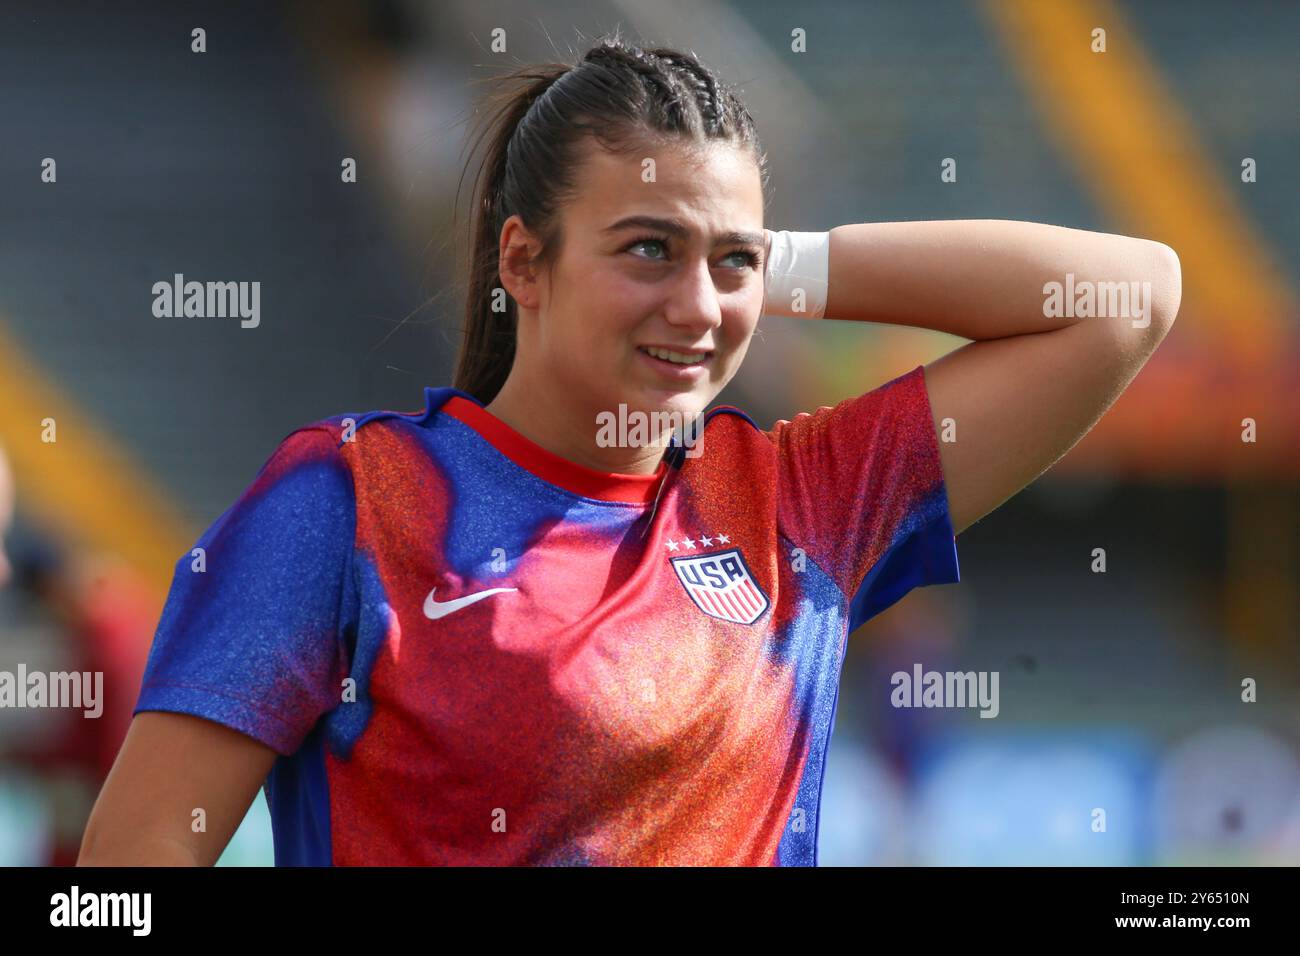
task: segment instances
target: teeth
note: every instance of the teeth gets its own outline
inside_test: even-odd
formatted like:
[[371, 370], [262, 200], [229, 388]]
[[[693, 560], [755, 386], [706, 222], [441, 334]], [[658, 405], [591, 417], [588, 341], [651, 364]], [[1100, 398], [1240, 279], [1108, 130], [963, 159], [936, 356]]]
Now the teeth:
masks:
[[644, 348], [646, 352], [652, 356], [679, 364], [693, 364], [701, 362], [706, 358], [708, 353], [682, 353], [659, 348]]

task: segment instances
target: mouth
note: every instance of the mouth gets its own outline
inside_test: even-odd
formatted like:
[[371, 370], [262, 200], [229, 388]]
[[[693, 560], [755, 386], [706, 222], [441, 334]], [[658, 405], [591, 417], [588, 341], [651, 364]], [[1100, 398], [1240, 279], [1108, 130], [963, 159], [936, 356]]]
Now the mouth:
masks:
[[712, 350], [685, 351], [658, 346], [638, 346], [637, 351], [654, 367], [664, 373], [677, 378], [695, 378], [705, 372], [714, 355]]

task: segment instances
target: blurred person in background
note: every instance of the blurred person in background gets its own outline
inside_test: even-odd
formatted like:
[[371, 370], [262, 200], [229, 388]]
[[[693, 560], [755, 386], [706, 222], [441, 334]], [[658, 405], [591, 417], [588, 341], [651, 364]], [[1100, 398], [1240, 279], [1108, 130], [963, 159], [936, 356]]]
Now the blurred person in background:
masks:
[[12, 576], [12, 566], [7, 551], [6, 541], [12, 526], [16, 508], [16, 498], [13, 475], [4, 446], [0, 444], [0, 588], [6, 587]]
[[81, 836], [93, 802], [110, 769], [125, 736], [147, 657], [149, 638], [158, 613], [156, 603], [132, 568], [110, 556], [90, 554], [63, 545], [50, 534], [25, 522], [20, 533], [11, 533], [16, 511], [16, 481], [4, 453], [0, 447], [0, 583], [6, 584], [52, 624], [51, 632], [62, 640], [52, 660], [58, 660], [57, 670], [103, 675], [99, 715], [91, 718], [78, 708], [46, 708], [39, 732], [8, 743], [8, 751], [1, 756], [33, 777], [47, 806], [50, 832], [48, 865], [74, 865]]

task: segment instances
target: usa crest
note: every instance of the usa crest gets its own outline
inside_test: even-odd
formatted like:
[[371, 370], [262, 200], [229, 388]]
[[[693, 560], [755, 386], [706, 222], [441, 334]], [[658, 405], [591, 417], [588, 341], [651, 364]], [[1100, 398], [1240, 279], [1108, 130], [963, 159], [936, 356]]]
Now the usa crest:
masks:
[[734, 549], [697, 556], [671, 557], [670, 561], [680, 581], [693, 602], [705, 613], [720, 619], [741, 624], [752, 624], [769, 608], [770, 601], [751, 573], [739, 549]]

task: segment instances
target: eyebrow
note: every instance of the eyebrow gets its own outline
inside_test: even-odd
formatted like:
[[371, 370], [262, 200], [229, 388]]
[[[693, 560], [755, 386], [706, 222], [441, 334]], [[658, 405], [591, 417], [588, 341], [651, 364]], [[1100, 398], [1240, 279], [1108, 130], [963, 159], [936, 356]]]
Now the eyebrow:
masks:
[[[689, 228], [680, 220], [672, 218], [663, 218], [641, 215], [625, 217], [606, 227], [601, 231], [608, 233], [630, 228], [643, 228], [661, 231], [678, 238], [686, 238], [690, 232]], [[753, 246], [761, 248], [765, 245], [765, 235], [758, 233], [733, 231], [714, 235], [714, 246], [736, 244]]]

